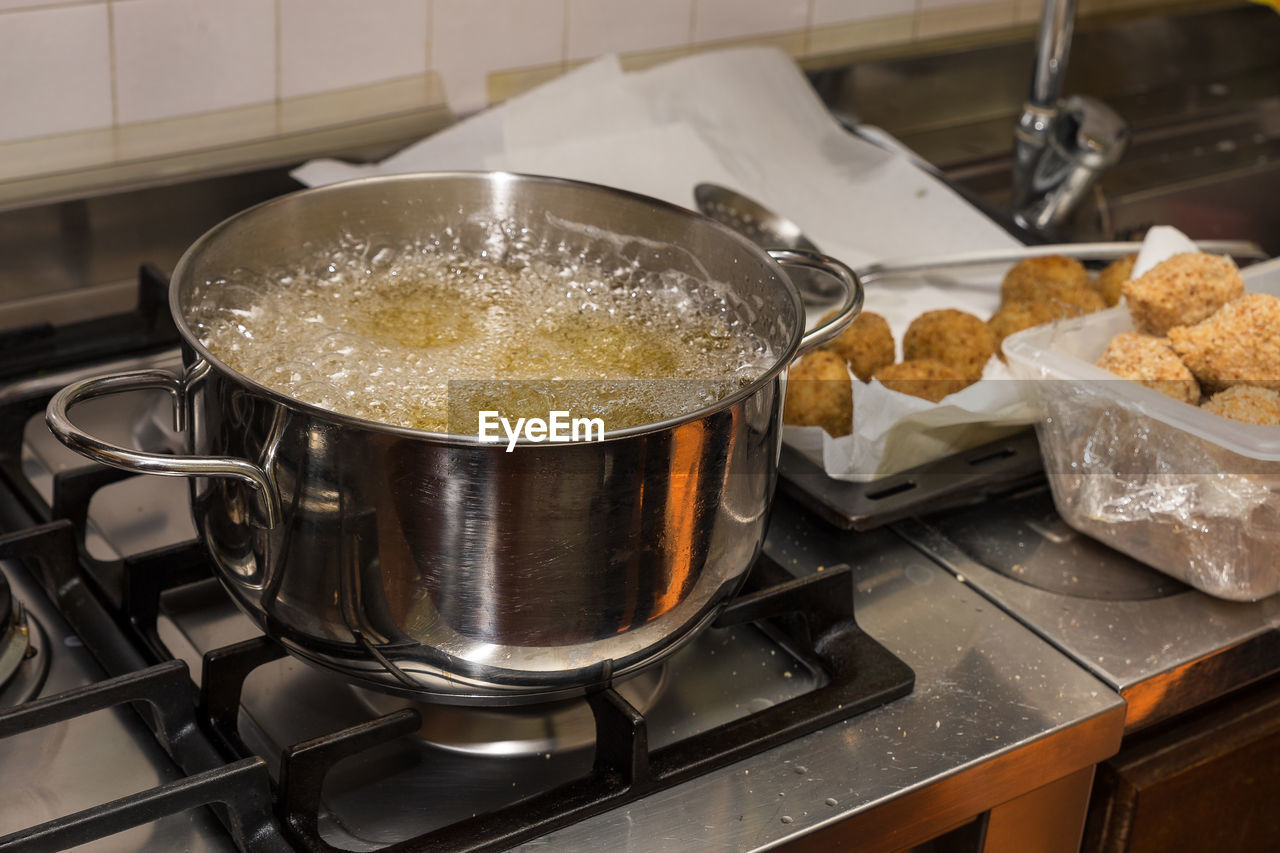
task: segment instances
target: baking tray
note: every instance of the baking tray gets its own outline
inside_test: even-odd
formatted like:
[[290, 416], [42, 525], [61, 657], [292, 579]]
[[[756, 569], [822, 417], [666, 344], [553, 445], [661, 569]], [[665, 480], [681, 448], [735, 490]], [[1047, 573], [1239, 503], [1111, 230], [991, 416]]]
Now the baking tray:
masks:
[[785, 442], [780, 459], [778, 488], [825, 521], [842, 529], [867, 530], [915, 515], [982, 502], [991, 497], [1038, 481], [1044, 477], [1041, 455], [1034, 430], [1030, 427], [1008, 436], [913, 468], [868, 482], [839, 481], [828, 476], [819, 465]]

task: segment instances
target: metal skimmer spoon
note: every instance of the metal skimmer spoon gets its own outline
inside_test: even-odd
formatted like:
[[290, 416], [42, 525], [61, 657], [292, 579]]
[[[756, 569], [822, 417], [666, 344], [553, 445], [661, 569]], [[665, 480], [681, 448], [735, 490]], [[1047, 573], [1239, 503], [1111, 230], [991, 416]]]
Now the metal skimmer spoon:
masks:
[[[694, 190], [696, 206], [701, 213], [733, 229], [764, 249], [796, 249], [821, 253], [817, 246], [807, 239], [795, 223], [778, 215], [755, 201], [733, 190], [711, 183], [699, 183]], [[828, 276], [818, 273], [809, 276], [806, 270], [796, 270], [790, 274], [804, 302], [808, 304], [830, 303], [841, 295], [840, 285]]]

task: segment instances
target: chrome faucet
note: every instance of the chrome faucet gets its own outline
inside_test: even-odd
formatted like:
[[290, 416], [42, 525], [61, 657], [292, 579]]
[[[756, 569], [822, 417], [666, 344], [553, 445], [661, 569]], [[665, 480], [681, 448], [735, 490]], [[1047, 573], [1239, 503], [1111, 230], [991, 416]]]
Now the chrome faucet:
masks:
[[1038, 35], [1031, 91], [1015, 130], [1015, 157], [1012, 190], [1013, 215], [1020, 225], [1039, 232], [1063, 223], [1087, 195], [1102, 172], [1118, 161], [1128, 142], [1128, 126], [1120, 116], [1100, 101], [1084, 96], [1061, 97], [1076, 10], [1076, 0], [1045, 0]]

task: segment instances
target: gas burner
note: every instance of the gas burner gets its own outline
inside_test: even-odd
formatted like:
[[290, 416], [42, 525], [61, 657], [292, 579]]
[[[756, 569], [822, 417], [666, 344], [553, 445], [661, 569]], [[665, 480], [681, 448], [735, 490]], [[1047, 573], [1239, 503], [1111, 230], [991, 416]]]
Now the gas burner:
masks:
[[0, 572], [0, 708], [9, 708], [26, 702], [37, 696], [48, 672], [50, 654], [40, 625], [26, 610], [18, 599], [13, 596], [7, 577]]
[[[594, 745], [596, 731], [594, 714], [585, 698], [534, 705], [490, 708], [419, 703], [353, 686], [356, 696], [374, 716], [383, 716], [410, 706], [416, 709], [422, 721], [417, 735], [428, 743], [448, 751], [481, 756], [506, 757], [553, 754], [585, 749]], [[643, 715], [650, 712], [665, 692], [669, 681], [669, 665], [664, 663], [616, 684], [616, 691]]]
[[1050, 491], [1040, 486], [1011, 496], [1005, 500], [1013, 511], [995, 511], [987, 505], [929, 519], [929, 524], [974, 561], [1006, 577], [1054, 594], [1105, 601], [1142, 601], [1177, 595], [1190, 587], [1071, 529], [1055, 511]]

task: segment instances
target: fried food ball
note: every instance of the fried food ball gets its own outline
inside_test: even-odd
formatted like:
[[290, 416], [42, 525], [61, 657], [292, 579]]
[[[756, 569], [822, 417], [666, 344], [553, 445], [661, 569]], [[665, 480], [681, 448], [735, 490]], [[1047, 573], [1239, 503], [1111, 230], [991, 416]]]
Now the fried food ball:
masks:
[[1095, 280], [1094, 285], [1108, 307], [1112, 307], [1118, 304], [1122, 295], [1122, 287], [1131, 277], [1133, 268], [1137, 258], [1137, 254], [1131, 254], [1113, 262], [1101, 270]]
[[1245, 423], [1274, 426], [1280, 426], [1280, 392], [1266, 388], [1244, 385], [1237, 385], [1215, 394], [1203, 404], [1202, 408], [1215, 414]]
[[1078, 260], [1061, 255], [1051, 255], [1042, 257], [1027, 258], [1011, 267], [1006, 274], [1001, 285], [1002, 302], [1009, 302], [1041, 299], [1048, 293], [1056, 290], [1091, 286], [1088, 272]]
[[968, 386], [971, 382], [947, 364], [932, 359], [915, 359], [887, 366], [877, 371], [873, 377], [889, 389], [935, 402]]
[[1122, 291], [1135, 327], [1140, 331], [1163, 336], [1173, 327], [1196, 324], [1207, 318], [1224, 305], [1244, 294], [1244, 283], [1236, 267], [1229, 259], [1198, 252], [1176, 254], [1142, 275], [1123, 284]]
[[1217, 390], [1240, 384], [1251, 385], [1280, 390], [1280, 298], [1266, 294], [1255, 293], [1244, 296], [1226, 304], [1206, 319], [1193, 326], [1178, 326], [1170, 329], [1168, 336], [1173, 349], [1199, 380], [1210, 389]]
[[1003, 304], [986, 323], [995, 336], [995, 351], [1003, 359], [1001, 348], [1004, 339], [1010, 335], [1072, 314], [1068, 307], [1061, 303], [1030, 300], [1020, 300]]
[[[881, 316], [871, 312], [861, 312], [843, 333], [824, 347], [842, 357], [857, 378], [865, 382], [870, 380], [875, 371], [894, 362], [896, 355], [895, 343], [888, 322]], [[834, 311], [822, 318], [824, 323], [838, 312]]]
[[1199, 403], [1201, 392], [1195, 377], [1170, 347], [1167, 340], [1134, 332], [1116, 335], [1097, 362], [1098, 366], [1124, 378], [1133, 380], [1177, 400], [1194, 405]]
[[819, 349], [804, 356], [791, 368], [788, 377], [784, 411], [784, 423], [803, 426], [820, 426], [834, 437], [850, 434], [852, 427], [852, 389], [848, 369], [843, 358], [830, 350]]
[[996, 350], [996, 340], [993, 331], [979, 317], [954, 309], [941, 309], [927, 312], [913, 320], [904, 335], [903, 344], [904, 360], [932, 360], [944, 363], [959, 373], [961, 377], [975, 381], [981, 377], [984, 367]]
[[1042, 300], [1063, 306], [1066, 310], [1064, 316], [1077, 316], [1081, 314], [1093, 313], [1104, 309], [1106, 304], [1101, 294], [1094, 290], [1092, 286], [1086, 286], [1061, 287], [1048, 293]]

